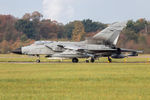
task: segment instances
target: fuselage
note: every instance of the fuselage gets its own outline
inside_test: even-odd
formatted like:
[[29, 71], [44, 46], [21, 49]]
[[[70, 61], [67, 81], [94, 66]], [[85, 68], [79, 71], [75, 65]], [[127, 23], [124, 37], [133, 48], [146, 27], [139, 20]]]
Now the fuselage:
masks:
[[[104, 45], [88, 44], [83, 41], [84, 42], [61, 42], [57, 41], [59, 42], [53, 41], [38, 41], [28, 46], [22, 47], [21, 50], [22, 54], [29, 55], [49, 55], [51, 57], [56, 57], [71, 58], [76, 57], [80, 58], [84, 58], [88, 56], [90, 55], [82, 54], [82, 53], [77, 51], [76, 48], [76, 47], [86, 50], [95, 50], [108, 49], [111, 47]], [[58, 46], [60, 45], [65, 45], [69, 47], [72, 47], [68, 49], [65, 49]]]

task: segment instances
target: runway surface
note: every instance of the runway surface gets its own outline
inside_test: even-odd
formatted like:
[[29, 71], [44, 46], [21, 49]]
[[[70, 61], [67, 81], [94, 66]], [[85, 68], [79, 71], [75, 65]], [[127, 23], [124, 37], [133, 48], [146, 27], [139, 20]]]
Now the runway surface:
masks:
[[[39, 64], [35, 62], [37, 61], [36, 60], [37, 58], [32, 56], [20, 55], [8, 54], [4, 54], [2, 55], [1, 53], [0, 58], [0, 63], [8, 63], [12, 64], [10, 63], [16, 64], [14, 63], [19, 64]], [[150, 63], [150, 55], [148, 54], [142, 54], [144, 55], [140, 55], [136, 57], [131, 57], [123, 59], [116, 60], [114, 58], [111, 63]], [[52, 60], [48, 59], [43, 56], [41, 57], [41, 61], [40, 63], [44, 64], [59, 63], [57, 64], [66, 63], [71, 63], [73, 64], [71, 59], [65, 60]], [[109, 63], [107, 59], [107, 58], [104, 57], [104, 58], [97, 59], [95, 62], [97, 64], [105, 63]], [[79, 63], [86, 63], [85, 60], [86, 59], [81, 59], [80, 58]]]
[[[39, 62], [41, 63], [34, 62], [20, 61], [10, 61], [8, 62], [0, 62], [1, 63], [8, 63], [12, 64], [10, 63], [15, 64], [49, 64], [53, 63], [51, 64], [57, 63], [55, 64], [67, 63], [65, 64], [70, 63], [75, 64], [77, 63], [68, 62], [70, 61], [66, 62], [55, 62], [57, 61], [53, 62], [52, 61], [50, 62]], [[143, 61], [139, 62], [110, 62], [113, 63], [129, 63], [127, 64], [132, 63], [144, 63], [142, 64], [146, 63], [149, 63], [150, 65], [150, 61], [148, 62], [149, 61], [145, 62], [147, 61]], [[90, 64], [97, 64], [110, 63], [108, 62], [97, 62], [93, 63], [89, 63]], [[78, 62], [81, 63], [85, 63], [87, 62]], [[88, 64], [88, 63], [87, 63], [87, 64]]]

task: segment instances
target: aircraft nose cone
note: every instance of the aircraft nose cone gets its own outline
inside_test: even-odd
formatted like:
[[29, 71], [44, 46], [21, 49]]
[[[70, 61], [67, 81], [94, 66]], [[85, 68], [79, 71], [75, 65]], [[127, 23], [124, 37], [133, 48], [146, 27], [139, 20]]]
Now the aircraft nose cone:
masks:
[[11, 52], [17, 54], [22, 54], [22, 52], [21, 48], [18, 48], [14, 50]]

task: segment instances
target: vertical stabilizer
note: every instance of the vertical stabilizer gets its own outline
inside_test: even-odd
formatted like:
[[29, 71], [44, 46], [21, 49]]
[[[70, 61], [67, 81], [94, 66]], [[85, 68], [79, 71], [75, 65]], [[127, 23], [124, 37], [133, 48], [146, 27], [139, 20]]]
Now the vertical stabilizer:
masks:
[[111, 44], [116, 45], [118, 41], [120, 34], [124, 27], [126, 27], [127, 22], [119, 22], [121, 23], [117, 22], [119, 23], [114, 23], [109, 26], [94, 36], [92, 37], [97, 40], [99, 39], [100, 40], [104, 40], [111, 43]]

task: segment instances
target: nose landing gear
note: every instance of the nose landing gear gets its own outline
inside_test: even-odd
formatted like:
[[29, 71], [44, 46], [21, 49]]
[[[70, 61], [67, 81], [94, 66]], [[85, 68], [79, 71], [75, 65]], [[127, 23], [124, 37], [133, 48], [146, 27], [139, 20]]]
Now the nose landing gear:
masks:
[[38, 59], [35, 61], [38, 63], [42, 62]]
[[37, 59], [36, 62], [38, 63], [42, 62], [40, 60], [40, 56], [38, 55], [36, 55]]

